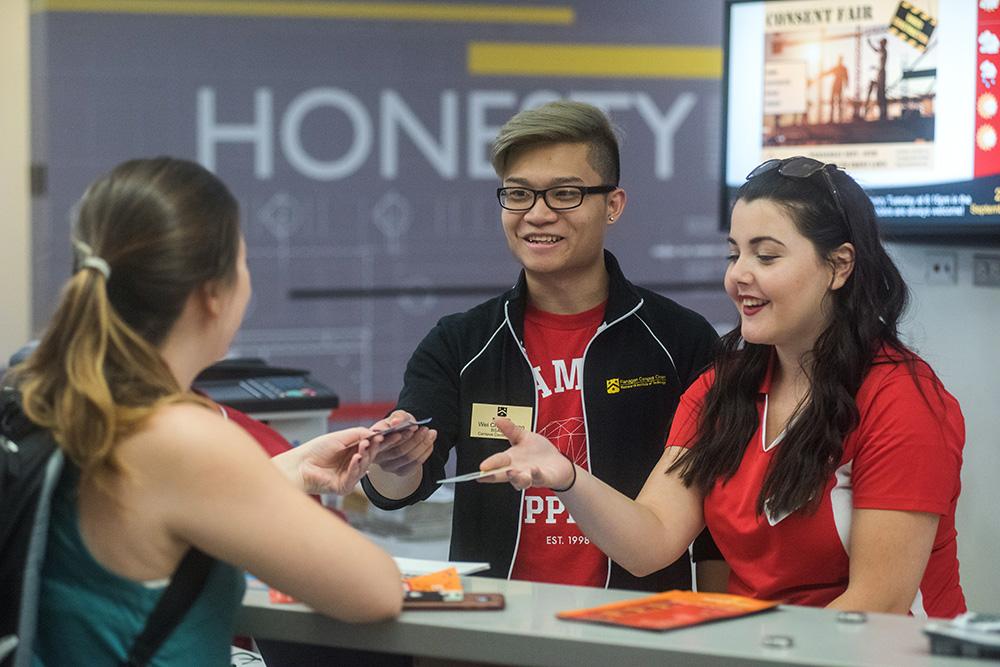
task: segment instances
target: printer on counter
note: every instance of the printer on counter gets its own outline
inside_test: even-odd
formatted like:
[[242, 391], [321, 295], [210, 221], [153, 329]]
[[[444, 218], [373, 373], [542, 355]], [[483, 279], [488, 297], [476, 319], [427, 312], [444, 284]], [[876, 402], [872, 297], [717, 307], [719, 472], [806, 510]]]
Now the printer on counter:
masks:
[[307, 370], [269, 366], [264, 360], [257, 358], [234, 358], [221, 361], [204, 370], [194, 381], [193, 387], [219, 404], [230, 406], [272, 426], [295, 445], [327, 431], [327, 417], [331, 409], [338, 407], [339, 399], [332, 389], [312, 378]]
[[309, 377], [310, 373], [306, 370], [269, 366], [264, 360], [257, 358], [235, 358], [221, 361], [205, 369], [194, 381], [194, 387], [217, 402], [248, 413], [297, 410], [333, 409], [339, 405], [338, 396], [327, 386]]

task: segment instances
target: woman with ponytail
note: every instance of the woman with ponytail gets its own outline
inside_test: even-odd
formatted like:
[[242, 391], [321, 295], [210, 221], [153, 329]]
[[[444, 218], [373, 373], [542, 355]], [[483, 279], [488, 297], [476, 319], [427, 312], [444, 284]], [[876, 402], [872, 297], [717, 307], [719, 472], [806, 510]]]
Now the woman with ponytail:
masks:
[[233, 619], [244, 589], [243, 569], [322, 612], [350, 622], [390, 618], [401, 610], [400, 575], [391, 557], [303, 493], [348, 492], [363, 475], [382, 439], [367, 428], [348, 429], [319, 437], [269, 461], [248, 435], [190, 389], [199, 372], [224, 356], [242, 318], [251, 290], [236, 200], [216, 177], [197, 164], [169, 157], [125, 162], [90, 186], [77, 207], [72, 235], [77, 264], [35, 352], [12, 372], [28, 418], [51, 432], [70, 462], [56, 489], [42, 578], [36, 654], [43, 664], [120, 664], [181, 559], [193, 546], [217, 560], [196, 603], [154, 657], [154, 665], [228, 664]]
[[555, 489], [582, 530], [605, 552], [638, 576], [674, 561], [706, 524], [730, 567], [729, 592], [805, 605], [950, 617], [965, 611], [956, 555], [955, 508], [959, 496], [964, 424], [960, 408], [929, 366], [899, 340], [897, 325], [907, 301], [907, 288], [879, 239], [874, 206], [857, 183], [837, 167], [802, 156], [765, 162], [749, 174], [732, 211], [725, 288], [740, 313], [740, 325], [722, 338], [715, 363], [681, 398], [662, 457], [635, 501], [626, 498], [559, 455], [546, 439], [496, 420], [514, 446], [484, 461], [481, 468], [513, 467], [485, 481], [510, 481], [515, 487], [544, 486]]

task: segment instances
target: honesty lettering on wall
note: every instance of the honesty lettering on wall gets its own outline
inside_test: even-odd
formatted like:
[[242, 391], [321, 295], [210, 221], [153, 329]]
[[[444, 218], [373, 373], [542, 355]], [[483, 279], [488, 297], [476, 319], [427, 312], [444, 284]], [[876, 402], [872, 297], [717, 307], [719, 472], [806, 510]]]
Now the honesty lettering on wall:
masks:
[[563, 97], [586, 101], [606, 109], [621, 132], [627, 211], [609, 231], [608, 243], [634, 281], [658, 289], [720, 323], [733, 320], [721, 289], [724, 247], [717, 229], [722, 5], [638, 0], [616, 7], [590, 0], [565, 5], [301, 2], [292, 4], [157, 3], [140, 0], [43, 0], [33, 15], [33, 159], [47, 174], [47, 191], [34, 200], [34, 321], [43, 324], [70, 267], [67, 222], [70, 210], [89, 182], [122, 160], [165, 153], [197, 160], [223, 177], [240, 200], [255, 294], [233, 352], [311, 369], [347, 402], [392, 400], [398, 391], [405, 362], [417, 342], [442, 315], [466, 309], [513, 284], [518, 273], [502, 235], [489, 150], [498, 128], [515, 112]]
[[[301, 177], [319, 181], [336, 181], [352, 177], [371, 160], [376, 160], [379, 177], [388, 181], [400, 178], [400, 143], [409, 141], [425, 165], [443, 180], [470, 179], [497, 179], [489, 160], [489, 150], [499, 128], [487, 122], [487, 112], [500, 111], [509, 114], [563, 97], [593, 104], [616, 114], [635, 111], [640, 119], [641, 140], [653, 143], [652, 178], [667, 182], [674, 173], [674, 136], [698, 102], [696, 94], [680, 93], [664, 110], [645, 92], [571, 91], [564, 96], [547, 91], [531, 91], [520, 100], [511, 90], [471, 90], [464, 96], [452, 89], [439, 92], [437, 110], [430, 123], [423, 121], [399, 90], [379, 90], [376, 108], [369, 108], [359, 97], [344, 89], [328, 87], [305, 90], [291, 98], [284, 107], [276, 109], [273, 89], [264, 87], [254, 90], [247, 108], [237, 121], [218, 118], [215, 88], [205, 86], [197, 91], [196, 139], [198, 161], [215, 170], [217, 152], [227, 145], [247, 144], [253, 151], [253, 174], [260, 181], [274, 178], [274, 164], [279, 155]], [[337, 155], [324, 158], [312, 155], [303, 138], [303, 125], [312, 113], [344, 125], [350, 136]]]

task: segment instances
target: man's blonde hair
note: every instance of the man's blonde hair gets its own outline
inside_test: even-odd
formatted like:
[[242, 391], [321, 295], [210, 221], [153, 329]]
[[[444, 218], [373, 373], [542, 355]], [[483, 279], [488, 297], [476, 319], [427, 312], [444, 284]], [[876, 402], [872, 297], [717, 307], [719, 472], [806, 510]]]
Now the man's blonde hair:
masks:
[[620, 177], [620, 164], [618, 140], [608, 118], [599, 108], [586, 103], [564, 100], [560, 100], [532, 109], [521, 111], [510, 119], [501, 129], [492, 147], [491, 160], [494, 168], [499, 177], [503, 178], [508, 164], [515, 155], [525, 148], [554, 143], [589, 143], [588, 162], [607, 184], [618, 185]]

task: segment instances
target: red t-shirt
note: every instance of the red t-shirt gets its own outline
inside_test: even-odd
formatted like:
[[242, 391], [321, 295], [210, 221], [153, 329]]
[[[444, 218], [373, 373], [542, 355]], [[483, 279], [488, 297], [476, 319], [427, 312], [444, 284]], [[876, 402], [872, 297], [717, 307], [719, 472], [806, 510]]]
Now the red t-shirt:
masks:
[[243, 428], [266, 452], [270, 458], [276, 456], [292, 449], [292, 445], [279, 433], [269, 426], [233, 408], [217, 404], [224, 416], [229, 420]]
[[[910, 613], [949, 618], [967, 610], [959, 580], [955, 523], [955, 511], [960, 489], [960, 473], [965, 435], [961, 408], [923, 361], [916, 358], [916, 382], [898, 353], [886, 352], [871, 369], [855, 397], [860, 417], [859, 426], [846, 438], [841, 462], [827, 484], [815, 514], [795, 512], [785, 517], [758, 516], [755, 505], [772, 456], [781, 448], [780, 436], [772, 443], [764, 443], [764, 425], [771, 374], [770, 368], [760, 388], [758, 400], [759, 426], [747, 446], [740, 467], [730, 480], [717, 482], [704, 499], [704, 519], [731, 569], [729, 592], [802, 605], [825, 606], [845, 591], [849, 581], [849, 538], [853, 509], [877, 509], [934, 513], [940, 516], [932, 551]], [[667, 441], [668, 445], [690, 446], [695, 435], [698, 415], [715, 374], [709, 370], [683, 394]]]
[[[603, 320], [605, 304], [573, 315], [556, 315], [528, 307], [525, 316], [525, 348], [533, 370], [537, 394], [536, 432], [545, 436], [565, 455], [584, 469], [589, 469], [589, 456], [582, 401], [583, 360], [586, 348]], [[606, 587], [609, 566], [607, 557], [583, 535], [559, 498], [549, 489], [529, 488], [522, 495], [518, 538], [509, 578], [539, 582]]]

